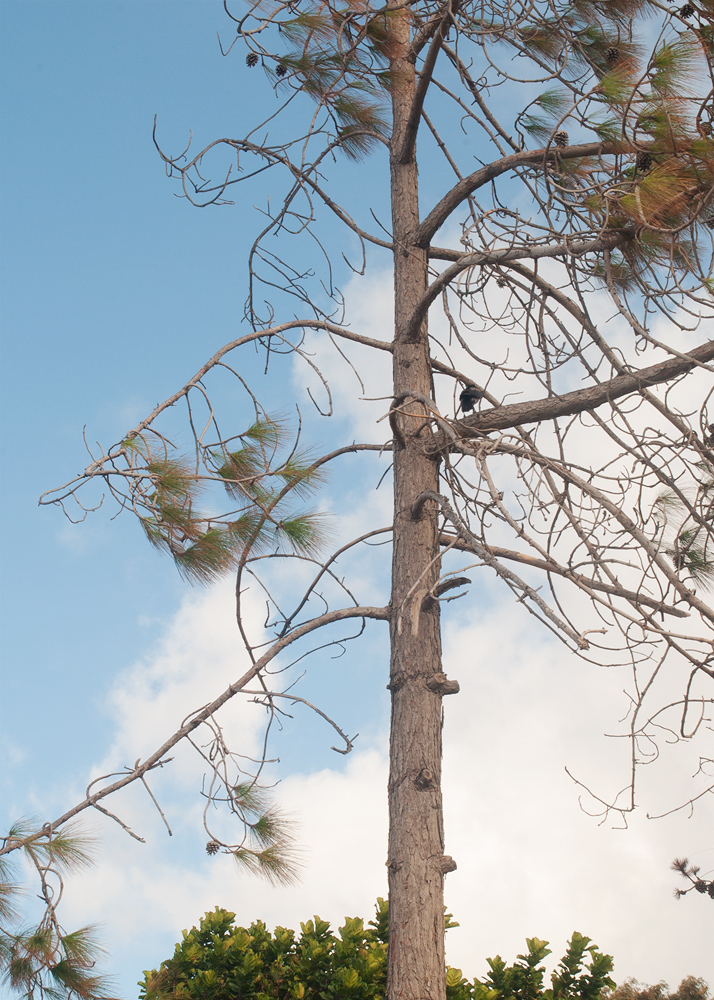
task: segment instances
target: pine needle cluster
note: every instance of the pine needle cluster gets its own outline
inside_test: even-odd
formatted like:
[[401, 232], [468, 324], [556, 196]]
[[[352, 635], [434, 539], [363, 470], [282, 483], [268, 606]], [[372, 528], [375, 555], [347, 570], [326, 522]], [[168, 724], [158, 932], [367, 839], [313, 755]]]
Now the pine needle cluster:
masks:
[[40, 922], [30, 929], [20, 927], [21, 916], [16, 905], [23, 888], [15, 878], [11, 858], [0, 853], [0, 967], [4, 981], [19, 997], [31, 1000], [104, 1000], [109, 996], [109, 979], [96, 973], [96, 964], [104, 952], [97, 943], [93, 928], [87, 927], [67, 933], [58, 922], [55, 909], [61, 895], [62, 880], [66, 875], [91, 865], [91, 841], [70, 825], [55, 833], [47, 829], [35, 830], [30, 823], [22, 821], [14, 824], [3, 841], [2, 851], [13, 851], [19, 847], [26, 859], [38, 872], [45, 909]]
[[[179, 573], [192, 582], [209, 583], [252, 554], [285, 551], [308, 555], [317, 552], [325, 536], [324, 515], [314, 510], [296, 508], [294, 500], [304, 501], [315, 493], [323, 479], [320, 469], [315, 467], [308, 453], [294, 449], [284, 458], [280, 457], [287, 443], [288, 429], [283, 421], [267, 417], [257, 421], [239, 437], [240, 446], [231, 451], [226, 444], [216, 450], [204, 449], [201, 454], [201, 465], [169, 452], [164, 441], [159, 457], [152, 452], [146, 435], [123, 442], [122, 449], [135, 480], [132, 503], [149, 542], [172, 556]], [[210, 514], [200, 505], [210, 485], [220, 483], [232, 507], [224, 513]]]
[[[261, 48], [264, 64], [283, 81], [283, 85], [305, 93], [315, 101], [319, 109], [325, 110], [334, 127], [333, 143], [352, 158], [358, 158], [390, 135], [385, 103], [389, 85], [388, 59], [390, 52], [390, 11], [385, 8], [372, 9], [369, 5], [352, 0], [341, 7], [319, 0], [308, 4], [301, 4], [298, 12], [290, 5], [276, 4], [277, 12], [269, 20], [278, 22], [282, 38], [288, 44], [285, 51], [273, 53]], [[245, 35], [249, 46], [258, 45], [253, 33]], [[252, 66], [258, 52], [252, 51], [248, 57]]]
[[300, 858], [289, 822], [270, 803], [265, 789], [250, 780], [228, 788], [231, 811], [240, 818], [245, 834], [241, 844], [225, 845], [214, 836], [207, 846], [207, 852], [214, 856], [219, 850], [232, 855], [238, 867], [265, 878], [274, 885], [291, 885], [297, 880], [301, 866]]
[[688, 889], [675, 888], [674, 893], [675, 899], [680, 899], [693, 890], [701, 894], [707, 895], [714, 900], [714, 879], [703, 878], [701, 872], [700, 866], [692, 864], [685, 858], [677, 858], [672, 862], [671, 869], [678, 872], [681, 876], [689, 881], [690, 885]]
[[579, 128], [581, 143], [593, 132], [617, 151], [617, 156], [575, 159], [558, 163], [556, 180], [549, 182], [572, 228], [611, 237], [616, 267], [606, 267], [603, 258], [595, 259], [592, 276], [627, 289], [639, 279], [664, 268], [680, 272], [697, 271], [702, 252], [700, 241], [712, 242], [706, 230], [714, 213], [714, 147], [711, 100], [700, 98], [702, 72], [711, 71], [714, 9], [707, 3], [696, 22], [677, 32], [674, 13], [649, 58], [645, 60], [642, 47], [633, 40], [633, 19], [659, 13], [647, 0], [615, 0], [611, 3], [582, 3], [576, 0], [557, 11], [544, 4], [545, 15], [533, 14], [514, 30], [523, 50], [538, 65], [549, 68], [559, 85], [544, 92], [519, 117], [516, 124], [524, 137], [547, 146], [562, 147], [574, 133], [563, 128], [570, 121]]

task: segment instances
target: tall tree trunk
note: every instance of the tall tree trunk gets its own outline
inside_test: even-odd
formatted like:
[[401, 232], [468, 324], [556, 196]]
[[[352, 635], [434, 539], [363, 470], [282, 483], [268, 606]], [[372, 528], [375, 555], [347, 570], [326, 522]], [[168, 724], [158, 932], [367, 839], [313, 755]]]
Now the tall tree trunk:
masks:
[[[430, 504], [415, 521], [409, 508], [423, 491], [438, 489], [438, 462], [425, 454], [424, 404], [409, 398], [394, 419], [394, 538], [393, 549], [390, 689], [392, 701], [390, 744], [389, 806], [389, 945], [388, 1000], [444, 1000], [445, 988], [443, 883], [449, 860], [443, 857], [444, 844], [441, 786], [441, 695], [433, 676], [441, 671], [439, 603], [429, 595], [439, 576], [437, 522]], [[433, 396], [426, 321], [407, 339], [405, 333], [410, 315], [427, 287], [427, 253], [414, 244], [419, 218], [416, 153], [400, 158], [406, 126], [415, 91], [415, 66], [407, 59], [410, 31], [408, 10], [392, 19], [393, 42], [392, 75], [393, 129], [391, 148], [392, 220], [394, 238], [395, 326], [393, 377], [395, 398], [404, 402], [403, 393]]]

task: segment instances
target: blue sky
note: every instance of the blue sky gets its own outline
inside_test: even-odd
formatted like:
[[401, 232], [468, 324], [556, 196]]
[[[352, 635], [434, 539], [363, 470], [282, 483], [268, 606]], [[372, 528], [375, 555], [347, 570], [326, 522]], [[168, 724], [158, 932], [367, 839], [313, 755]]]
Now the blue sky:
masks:
[[[57, 509], [36, 506], [39, 494], [71, 478], [87, 464], [81, 434], [108, 445], [186, 379], [215, 348], [239, 335], [246, 288], [243, 263], [267, 184], [260, 181], [235, 208], [196, 210], [177, 198], [151, 141], [154, 114], [167, 149], [179, 149], [192, 127], [198, 143], [239, 131], [246, 115], [274, 100], [264, 75], [247, 71], [241, 54], [221, 59], [215, 34], [232, 35], [220, 3], [210, 0], [2, 1], [2, 510], [2, 690], [3, 818], [34, 814], [44, 821], [72, 804], [100, 765], [120, 768], [166, 734], [192, 696], [203, 697], [199, 665], [211, 696], [233, 673], [229, 580], [204, 592], [190, 591], [129, 518], [107, 508], [72, 526]], [[450, 960], [471, 975], [483, 973], [486, 954], [513, 958], [527, 934], [550, 938], [558, 955], [574, 927], [616, 956], [618, 977], [674, 981], [688, 972], [714, 980], [707, 903], [699, 897], [673, 903], [668, 863], [679, 853], [712, 867], [711, 811], [650, 824], [639, 816], [628, 833], [600, 829], [578, 810], [576, 793], [561, 771], [573, 759], [603, 775], [617, 762], [599, 735], [617, 716], [619, 684], [575, 663], [526, 621], [513, 626], [509, 609], [482, 585], [479, 618], [473, 605], [453, 616], [444, 649], [456, 665], [480, 648], [499, 669], [461, 681], [466, 697], [447, 709], [446, 779], [447, 843], [460, 868], [447, 882], [447, 901], [463, 928], [450, 934]], [[369, 915], [372, 900], [384, 891], [384, 760], [387, 717], [384, 630], [376, 626], [359, 652], [334, 662], [324, 655], [301, 689], [361, 736], [359, 753], [347, 760], [329, 752], [332, 735], [299, 715], [282, 736], [279, 800], [298, 818], [308, 861], [301, 887], [272, 890], [204, 856], [196, 812], [200, 774], [168, 779], [164, 791], [176, 830], [171, 841], [138, 799], [125, 805], [149, 841], [145, 849], [96, 821], [98, 867], [68, 891], [68, 926], [100, 919], [119, 996], [132, 997], [141, 971], [168, 957], [180, 932], [216, 904], [235, 909], [244, 923], [256, 918], [292, 925], [316, 912], [337, 922], [343, 915]], [[380, 269], [364, 288], [343, 276], [356, 320], [376, 337], [389, 303], [389, 274]], [[349, 460], [329, 501], [346, 522], [366, 508], [379, 516], [389, 510], [387, 491], [358, 500], [361, 468]], [[298, 391], [295, 371], [287, 366], [264, 382], [279, 401]], [[338, 183], [372, 188], [368, 172], [346, 165]], [[361, 432], [365, 419], [345, 402], [338, 426]], [[238, 709], [248, 742], [256, 739], [257, 722]], [[336, 384], [348, 394], [350, 377], [335, 371]], [[260, 381], [258, 360], [245, 362]]]
[[[225, 26], [218, 6], [208, 3], [9, 3], [3, 4], [3, 114], [4, 450], [14, 489], [4, 492], [5, 517], [17, 527], [5, 540], [4, 606], [6, 617], [4, 656], [25, 666], [6, 675], [7, 704], [22, 698], [50, 720], [69, 673], [81, 683], [109, 683], [120, 663], [138, 653], [181, 592], [181, 584], [140, 541], [135, 525], [123, 517], [111, 523], [102, 515], [75, 529], [53, 511], [35, 506], [40, 493], [72, 476], [87, 463], [81, 428], [86, 424], [90, 438], [108, 443], [198, 366], [208, 348], [236, 336], [245, 292], [239, 269], [248, 236], [233, 212], [196, 212], [176, 199], [153, 146], [151, 132], [155, 113], [170, 140], [183, 142], [193, 122], [209, 133], [229, 131], [236, 118], [235, 102], [215, 98], [235, 88], [235, 67], [217, 56], [216, 29]], [[16, 628], [29, 604], [35, 605], [43, 626]], [[142, 633], [121, 624], [140, 616], [147, 622]], [[36, 671], [44, 671], [43, 699], [34, 690]], [[62, 559], [63, 569], [49, 570], [54, 558]], [[35, 742], [39, 761], [48, 748]], [[87, 749], [77, 745], [79, 761]]]
[[[4, 461], [12, 487], [3, 496], [4, 515], [13, 526], [3, 540], [4, 734], [13, 746], [22, 746], [23, 768], [5, 777], [12, 784], [37, 783], [37, 792], [56, 783], [66, 768], [84, 765], [101, 744], [107, 724], [102, 705], [118, 671], [153, 643], [187, 588], [170, 565], [147, 546], [135, 522], [109, 508], [73, 526], [57, 509], [36, 506], [40, 494], [72, 477], [88, 463], [81, 435], [107, 446], [186, 379], [216, 347], [247, 331], [241, 321], [246, 290], [243, 262], [257, 221], [251, 207], [196, 210], [177, 197], [151, 140], [154, 114], [168, 149], [182, 148], [192, 128], [197, 142], [236, 129], [245, 102], [240, 89], [252, 85], [267, 108], [274, 98], [263, 75], [250, 74], [240, 58], [221, 59], [215, 32], [230, 33], [220, 3], [12, 3], [3, 4], [3, 393]], [[94, 710], [76, 702], [77, 690], [85, 692]], [[262, 374], [262, 360], [247, 357], [243, 361]], [[33, 739], [26, 743], [27, 713], [33, 717]], [[56, 755], [58, 733], [62, 733], [63, 756]]]

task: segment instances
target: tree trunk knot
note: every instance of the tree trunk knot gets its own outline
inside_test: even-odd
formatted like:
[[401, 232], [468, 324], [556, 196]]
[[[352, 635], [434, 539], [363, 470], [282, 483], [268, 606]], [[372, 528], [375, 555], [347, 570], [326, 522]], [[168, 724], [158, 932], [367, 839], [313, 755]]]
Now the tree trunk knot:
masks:
[[416, 787], [423, 790], [429, 788], [434, 787], [435, 784], [433, 772], [427, 768], [423, 768], [417, 775], [414, 781]]
[[449, 695], [459, 693], [460, 689], [459, 681], [454, 680], [449, 680], [444, 672], [437, 672], [426, 681], [426, 685], [429, 690], [433, 691], [441, 696]]
[[457, 864], [451, 856], [442, 856], [439, 860], [438, 865], [441, 871], [445, 874], [457, 869]]

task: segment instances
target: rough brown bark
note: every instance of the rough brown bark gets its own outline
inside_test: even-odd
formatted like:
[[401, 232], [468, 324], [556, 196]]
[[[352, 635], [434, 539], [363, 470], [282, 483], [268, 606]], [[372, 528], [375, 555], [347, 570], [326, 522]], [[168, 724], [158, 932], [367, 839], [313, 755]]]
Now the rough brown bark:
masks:
[[404, 12], [393, 20], [392, 78], [393, 128], [391, 151], [392, 219], [394, 238], [395, 328], [393, 360], [394, 395], [400, 402], [394, 418], [394, 543], [393, 547], [390, 687], [392, 699], [390, 746], [389, 804], [390, 825], [388, 859], [390, 906], [388, 1000], [444, 1000], [445, 991], [443, 882], [450, 858], [445, 860], [441, 787], [441, 651], [438, 601], [431, 596], [439, 576], [439, 538], [434, 510], [427, 507], [418, 519], [413, 519], [409, 510], [422, 491], [438, 489], [438, 462], [425, 451], [424, 404], [408, 398], [409, 392], [433, 398], [426, 320], [407, 338], [408, 321], [427, 286], [427, 251], [417, 246], [419, 219], [417, 166], [413, 142], [405, 147], [404, 139], [415, 91], [414, 65], [406, 59], [409, 43], [408, 14]]

